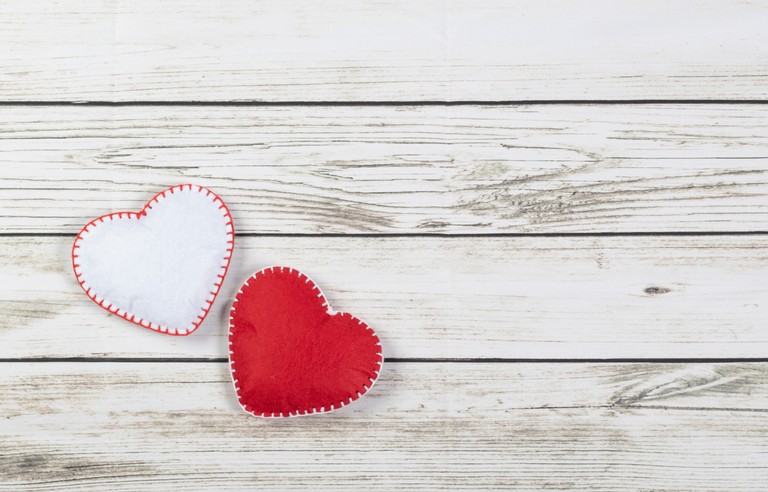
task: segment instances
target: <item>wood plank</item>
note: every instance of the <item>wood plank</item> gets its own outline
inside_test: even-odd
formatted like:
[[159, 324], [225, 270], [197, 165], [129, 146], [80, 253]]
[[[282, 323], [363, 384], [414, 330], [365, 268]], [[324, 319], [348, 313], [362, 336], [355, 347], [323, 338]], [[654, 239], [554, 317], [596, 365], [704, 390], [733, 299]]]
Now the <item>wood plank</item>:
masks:
[[5, 101], [57, 100], [78, 101], [91, 100], [342, 101], [633, 99], [765, 99], [768, 95], [768, 5], [758, 1], [649, 0], [630, 4], [595, 0], [575, 2], [556, 0], [532, 2], [429, 0], [416, 3], [403, 0], [384, 0], [353, 5], [341, 0], [315, 1], [288, 0], [211, 2], [200, 0], [110, 2], [5, 0], [0, 34], [1, 98]]
[[702, 236], [692, 237], [422, 238], [381, 238], [251, 237], [237, 239], [231, 270], [208, 319], [192, 336], [181, 338], [164, 336], [132, 325], [94, 305], [79, 289], [68, 262], [72, 238], [0, 237], [0, 358], [55, 357], [227, 357], [228, 308], [242, 282], [255, 271], [274, 264], [292, 266], [311, 276], [321, 286], [336, 309], [354, 313], [376, 329], [382, 340], [386, 358], [605, 358], [764, 357], [767, 352], [768, 286], [764, 273], [768, 267], [765, 236]]
[[238, 233], [417, 233], [739, 231], [768, 230], [768, 107], [756, 105], [718, 106], [656, 106], [352, 107], [6, 107], [0, 110], [0, 232], [75, 232], [90, 219], [109, 211], [137, 209], [163, 187], [189, 182], [213, 188], [232, 208]]
[[7, 363], [0, 365], [1, 414], [0, 425], [0, 487], [4, 490], [38, 490], [51, 487], [76, 490], [169, 489], [201, 490], [222, 487], [228, 490], [358, 490], [363, 486], [377, 490], [447, 489], [590, 490], [760, 490], [768, 478], [768, 365], [762, 364], [387, 364], [373, 392], [354, 404], [329, 415], [279, 420], [259, 420], [242, 412], [236, 403], [225, 363]]

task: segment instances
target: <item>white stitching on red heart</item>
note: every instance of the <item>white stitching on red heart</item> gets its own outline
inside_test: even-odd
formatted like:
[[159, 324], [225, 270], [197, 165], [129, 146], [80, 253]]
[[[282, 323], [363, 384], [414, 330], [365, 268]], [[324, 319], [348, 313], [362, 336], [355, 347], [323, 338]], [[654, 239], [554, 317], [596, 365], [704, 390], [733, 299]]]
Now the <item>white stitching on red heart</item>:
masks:
[[252, 280], [258, 280], [259, 275], [266, 276], [267, 272], [273, 273], [276, 268], [281, 273], [287, 269], [289, 274], [296, 275], [298, 279], [305, 278], [305, 283], [312, 283], [312, 289], [318, 291], [318, 296], [323, 302], [323, 306], [327, 308], [327, 313], [332, 316], [348, 316], [369, 331], [376, 340], [379, 350], [376, 354], [382, 359], [375, 362], [379, 367], [375, 371], [375, 378], [369, 378], [370, 385], [365, 385], [364, 393], [357, 392], [357, 396], [353, 398], [349, 397], [346, 403], [342, 400], [338, 405], [330, 405], [329, 410], [324, 407], [310, 409], [311, 411], [305, 410], [301, 414], [301, 409], [297, 409], [295, 414], [290, 411], [286, 416], [285, 412], [268, 414], [264, 413], [258, 414], [254, 411], [249, 409], [243, 400], [235, 373], [236, 372], [232, 339], [233, 335], [232, 331], [234, 327], [232, 312], [236, 310], [236, 305], [239, 301], [239, 297], [243, 292], [241, 287], [232, 304], [230, 312], [230, 320], [228, 338], [230, 373], [239, 404], [246, 413], [259, 417], [270, 418], [306, 416], [318, 413], [327, 413], [341, 408], [355, 401], [368, 392], [378, 379], [383, 363], [383, 357], [380, 340], [374, 330], [365, 322], [347, 312], [337, 312], [333, 310], [320, 288], [305, 274], [292, 268], [279, 266], [270, 266], [255, 273], [244, 282], [243, 287], [249, 287]]

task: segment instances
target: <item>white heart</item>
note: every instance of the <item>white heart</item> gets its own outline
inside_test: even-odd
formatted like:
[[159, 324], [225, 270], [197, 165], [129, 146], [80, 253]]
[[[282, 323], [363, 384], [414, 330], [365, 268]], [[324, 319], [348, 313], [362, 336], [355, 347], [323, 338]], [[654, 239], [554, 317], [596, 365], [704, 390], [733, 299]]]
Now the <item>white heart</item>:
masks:
[[141, 212], [123, 212], [107, 214], [92, 221], [84, 227], [75, 240], [72, 251], [73, 268], [80, 284], [91, 299], [105, 309], [130, 321], [153, 330], [174, 335], [188, 335], [200, 325], [210, 309], [227, 272], [234, 244], [234, 231], [231, 216], [225, 204], [216, 194], [201, 186], [184, 184], [165, 190], [149, 201]]

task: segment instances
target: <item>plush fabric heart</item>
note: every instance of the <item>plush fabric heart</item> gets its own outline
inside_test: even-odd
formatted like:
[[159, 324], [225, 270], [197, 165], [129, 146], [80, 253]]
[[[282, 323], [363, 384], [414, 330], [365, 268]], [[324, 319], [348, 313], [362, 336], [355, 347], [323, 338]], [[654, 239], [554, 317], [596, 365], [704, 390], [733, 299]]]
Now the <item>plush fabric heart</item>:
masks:
[[372, 328], [351, 314], [333, 311], [317, 285], [305, 275], [295, 269], [275, 266], [259, 271], [245, 282], [233, 303], [231, 310], [229, 340], [232, 377], [239, 402], [246, 412], [263, 417], [285, 417], [327, 412], [347, 405], [369, 390], [377, 378], [383, 361], [379, 339]]
[[149, 329], [173, 335], [189, 335], [200, 325], [209, 311], [227, 272], [234, 244], [234, 230], [231, 216], [225, 204], [216, 194], [201, 186], [185, 184], [170, 188], [158, 194], [139, 212], [121, 212], [104, 215], [88, 223], [75, 238], [72, 251], [72, 263], [76, 278], [87, 295], [101, 307], [127, 320]]

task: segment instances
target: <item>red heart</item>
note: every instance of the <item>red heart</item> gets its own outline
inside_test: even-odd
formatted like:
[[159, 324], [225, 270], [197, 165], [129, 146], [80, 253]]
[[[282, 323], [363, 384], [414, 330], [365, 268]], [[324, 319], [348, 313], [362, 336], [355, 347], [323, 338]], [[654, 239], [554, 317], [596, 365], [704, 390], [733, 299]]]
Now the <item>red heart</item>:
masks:
[[292, 268], [275, 266], [259, 271], [245, 282], [235, 299], [231, 309], [229, 338], [231, 371], [239, 402], [246, 412], [263, 417], [285, 417], [327, 412], [347, 405], [368, 391], [378, 376], [383, 359], [379, 338], [367, 324], [348, 313], [334, 312], [316, 284], [304, 274]]

